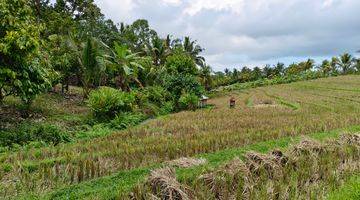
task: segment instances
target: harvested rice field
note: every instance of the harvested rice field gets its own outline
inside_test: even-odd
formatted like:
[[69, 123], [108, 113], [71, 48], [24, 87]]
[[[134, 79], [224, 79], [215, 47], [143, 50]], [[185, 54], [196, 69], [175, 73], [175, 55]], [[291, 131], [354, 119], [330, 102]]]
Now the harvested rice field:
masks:
[[[268, 152], [276, 148], [290, 148], [283, 153], [291, 158], [291, 162], [297, 162], [292, 156], [297, 146], [290, 146], [300, 141], [303, 135], [323, 140], [330, 138], [339, 138], [339, 135], [345, 132], [356, 134], [360, 129], [360, 76], [350, 75], [284, 84], [231, 92], [210, 99], [209, 103], [214, 106], [196, 111], [186, 111], [154, 119], [143, 124], [96, 139], [80, 141], [48, 147], [22, 149], [0, 155], [1, 164], [0, 175], [0, 198], [29, 199], [120, 199], [134, 195], [137, 199], [149, 199], [148, 195], [162, 199], [172, 199], [160, 195], [171, 196], [175, 199], [238, 199], [244, 197], [255, 200], [270, 194], [275, 199], [286, 199], [290, 198], [313, 199], [320, 193], [325, 199], [327, 193], [334, 190], [352, 174], [359, 174], [359, 166], [350, 166], [351, 170], [342, 176], [319, 178], [321, 168], [306, 170], [312, 166], [306, 165], [305, 159], [315, 159], [317, 163], [329, 163], [330, 157], [346, 152], [347, 160], [358, 161], [358, 146], [342, 149], [336, 142], [321, 144], [312, 141], [311, 143], [325, 149], [325, 157], [321, 159], [311, 149], [309, 155], [299, 155], [299, 167], [305, 166], [303, 170], [297, 171], [287, 165], [283, 167], [273, 161], [269, 161], [274, 168], [281, 168], [276, 172], [277, 180], [271, 179], [262, 160], [255, 166], [250, 166], [249, 162], [255, 162], [253, 157], [265, 158], [266, 163], [269, 158]], [[163, 191], [168, 185], [162, 185], [162, 178], [157, 179], [156, 171], [151, 171], [160, 168], [164, 170], [166, 182], [172, 182], [177, 189], [173, 191]], [[252, 172], [247, 181], [238, 179], [237, 175], [244, 172], [239, 169], [245, 165]], [[341, 165], [340, 158], [336, 157], [336, 163], [330, 164], [325, 173], [331, 174], [332, 167], [337, 170], [348, 166]], [[238, 166], [234, 173], [220, 170], [233, 162]], [[229, 98], [233, 96], [236, 100], [235, 108], [229, 108]], [[220, 182], [222, 176], [228, 176], [234, 184]], [[155, 179], [150, 183], [156, 189], [146, 186], [149, 175]], [[331, 184], [323, 190], [314, 183]], [[304, 175], [304, 180], [287, 180]], [[309, 173], [316, 173], [315, 181]], [[300, 181], [302, 184], [296, 188], [296, 181]], [[221, 190], [228, 191], [227, 196], [221, 193]], [[336, 144], [333, 148], [327, 149], [330, 144]], [[288, 189], [282, 186], [291, 182]], [[236, 156], [246, 160], [235, 160]], [[284, 176], [285, 173], [295, 174], [290, 176]], [[201, 182], [197, 176], [204, 176]], [[251, 149], [253, 153], [245, 153]], [[164, 165], [171, 167], [163, 169]]]

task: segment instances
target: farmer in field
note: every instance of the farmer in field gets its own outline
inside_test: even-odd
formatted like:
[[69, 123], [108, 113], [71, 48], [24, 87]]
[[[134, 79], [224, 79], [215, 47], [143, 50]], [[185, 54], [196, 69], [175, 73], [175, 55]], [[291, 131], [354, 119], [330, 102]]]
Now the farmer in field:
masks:
[[230, 107], [231, 108], [235, 108], [235, 102], [236, 104], [235, 99], [234, 97], [231, 97], [229, 101]]

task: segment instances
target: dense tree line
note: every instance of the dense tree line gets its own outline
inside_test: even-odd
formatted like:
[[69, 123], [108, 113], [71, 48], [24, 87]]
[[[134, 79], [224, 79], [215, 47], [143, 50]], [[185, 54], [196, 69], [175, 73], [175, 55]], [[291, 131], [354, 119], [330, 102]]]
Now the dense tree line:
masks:
[[200, 67], [205, 66], [205, 59], [199, 55], [204, 49], [188, 37], [181, 39], [173, 38], [169, 35], [164, 38], [160, 37], [155, 30], [151, 28], [146, 20], [140, 19], [129, 25], [123, 23], [116, 25], [113, 21], [106, 19], [93, 0], [58, 0], [53, 4], [48, 0], [6, 0], [0, 2], [0, 15], [1, 19], [0, 30], [0, 75], [0, 102], [6, 96], [13, 95], [18, 96], [29, 106], [36, 95], [47, 90], [57, 84], [61, 83], [63, 93], [67, 93], [70, 83], [84, 87], [84, 97], [88, 96], [90, 91], [100, 86], [109, 86], [125, 91], [157, 85], [165, 87], [164, 79], [170, 80], [182, 77], [181, 75], [194, 77], [199, 82]]
[[251, 69], [247, 67], [244, 67], [240, 70], [234, 68], [232, 71], [227, 68], [222, 72], [215, 72], [212, 77], [213, 81], [212, 87], [223, 86], [235, 83], [241, 83], [259, 80], [264, 79], [272, 79], [280, 77], [285, 77], [295, 75], [299, 75], [304, 74], [310, 71], [317, 73], [324, 77], [328, 76], [332, 76], [344, 74], [349, 74], [360, 73], [360, 59], [356, 58], [348, 53], [344, 53], [338, 57], [332, 57], [331, 60], [325, 60], [320, 64], [316, 64], [313, 59], [309, 59], [305, 61], [291, 64], [287, 66], [283, 63], [278, 63], [272, 66], [270, 65], [266, 65], [262, 68], [258, 67]]
[[[121, 23], [117, 25], [111, 20], [105, 18], [100, 9], [92, 0], [57, 0], [54, 4], [47, 0], [2, 0], [0, 4], [0, 103], [7, 96], [12, 95], [20, 97], [26, 106], [30, 106], [33, 99], [41, 92], [45, 92], [60, 83], [63, 95], [68, 91], [70, 83], [83, 87], [84, 97], [88, 96], [92, 90], [102, 86], [113, 87], [125, 92], [155, 86], [159, 86], [166, 89], [178, 99], [183, 93], [191, 93], [199, 96], [203, 88], [209, 90], [218, 86], [231, 84], [237, 82], [245, 82], [294, 74], [300, 74], [307, 71], [316, 69], [326, 75], [355, 73], [360, 71], [360, 62], [349, 54], [345, 54], [325, 61], [317, 67], [312, 59], [286, 66], [280, 62], [274, 66], [267, 65], [262, 68], [256, 67], [252, 69], [244, 67], [240, 70], [235, 69], [231, 71], [227, 69], [223, 72], [214, 72], [201, 55], [204, 50], [197, 42], [188, 37], [180, 38], [174, 38], [168, 34], [165, 38], [160, 37], [156, 31], [151, 28], [146, 20], [140, 19], [130, 24]], [[196, 85], [196, 89], [185, 87], [189, 85]]]

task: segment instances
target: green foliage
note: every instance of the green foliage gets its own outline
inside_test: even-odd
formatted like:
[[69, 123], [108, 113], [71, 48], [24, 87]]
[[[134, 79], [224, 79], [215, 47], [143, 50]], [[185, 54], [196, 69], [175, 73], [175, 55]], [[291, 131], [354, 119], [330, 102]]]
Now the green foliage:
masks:
[[120, 129], [124, 129], [129, 127], [134, 126], [138, 124], [146, 119], [146, 117], [144, 114], [138, 113], [119, 113], [110, 123], [112, 128]]
[[44, 59], [39, 54], [39, 47], [41, 42], [40, 37], [40, 30], [43, 28], [36, 23], [31, 8], [28, 3], [28, 1], [22, 0], [6, 0], [0, 2], [0, 68], [0, 102], [4, 96], [13, 95], [19, 96], [25, 104], [29, 105], [36, 96], [38, 94], [44, 91], [51, 86], [51, 80], [49, 80], [49, 71], [46, 67], [42, 66], [45, 63], [40, 59]]
[[180, 109], [189, 110], [195, 110], [197, 107], [200, 99], [199, 98], [197, 95], [190, 93], [186, 93], [182, 94], [179, 100], [179, 105]]
[[160, 86], [150, 86], [139, 90], [135, 92], [136, 100], [137, 106], [138, 104], [140, 111], [149, 116], [155, 116], [167, 114], [173, 111], [173, 98], [170, 92]]
[[89, 96], [87, 103], [94, 115], [98, 120], [110, 120], [116, 117], [118, 114], [126, 112], [131, 112], [133, 109], [135, 98], [134, 94], [130, 93], [123, 92], [112, 88], [106, 87], [102, 87], [92, 91]]
[[19, 125], [16, 130], [4, 131], [0, 131], [0, 146], [12, 146], [16, 144], [21, 145], [27, 144], [31, 142], [38, 141], [42, 141], [47, 143], [51, 143], [56, 145], [62, 142], [70, 142], [70, 136], [66, 134], [60, 129], [57, 126], [49, 124], [34, 124], [24, 123]]
[[101, 45], [99, 41], [94, 38], [89, 37], [86, 42], [86, 43], [83, 44], [83, 48], [81, 56], [81, 63], [83, 74], [83, 78], [84, 94], [86, 97], [89, 93], [91, 88], [93, 88], [100, 85], [101, 78], [106, 69], [106, 65], [104, 56], [105, 54], [101, 48], [100, 45]]
[[204, 89], [199, 82], [195, 76], [183, 74], [175, 74], [173, 75], [167, 75], [164, 79], [164, 88], [171, 93], [174, 99], [179, 99], [183, 92], [184, 93], [191, 93], [196, 95], [199, 96], [204, 92]]
[[177, 73], [189, 75], [196, 75], [198, 74], [198, 70], [194, 61], [190, 56], [185, 53], [181, 51], [176, 51], [174, 54], [168, 57], [165, 64], [165, 68], [167, 69], [168, 73], [172, 74]]
[[125, 45], [121, 45], [116, 42], [114, 44], [114, 52], [112, 52], [111, 63], [111, 68], [115, 76], [115, 80], [116, 86], [120, 88], [125, 91], [130, 91], [130, 83], [131, 81], [135, 81], [139, 86], [139, 87], [143, 87], [141, 82], [137, 79], [139, 70], [143, 68], [141, 64], [142, 58], [140, 57], [135, 53], [135, 54], [130, 51]]

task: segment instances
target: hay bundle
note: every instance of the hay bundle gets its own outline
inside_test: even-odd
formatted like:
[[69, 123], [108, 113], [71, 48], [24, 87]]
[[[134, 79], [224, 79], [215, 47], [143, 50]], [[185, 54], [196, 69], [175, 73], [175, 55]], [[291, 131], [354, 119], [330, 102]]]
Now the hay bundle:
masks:
[[237, 157], [228, 163], [222, 166], [217, 170], [213, 172], [205, 174], [199, 177], [199, 180], [205, 184], [205, 185], [213, 194], [216, 199], [236, 199], [236, 194], [235, 194], [239, 187], [243, 188], [242, 196], [248, 196], [250, 189], [249, 178], [250, 172], [244, 162]]
[[326, 146], [316, 141], [309, 139], [305, 138], [297, 145], [293, 146], [292, 150], [290, 151], [291, 155], [298, 157], [298, 156], [307, 155], [312, 154], [310, 155], [316, 156], [321, 154], [325, 152], [326, 150]]
[[264, 170], [267, 174], [269, 179], [273, 179], [279, 177], [282, 173], [282, 169], [280, 163], [276, 162], [277, 158], [275, 156], [271, 155], [266, 155], [254, 152], [250, 152], [245, 155], [246, 163], [251, 173], [256, 176], [260, 176], [262, 171]]
[[192, 194], [191, 190], [186, 187], [182, 185], [176, 180], [175, 171], [174, 169], [169, 167], [164, 167], [166, 168], [156, 169], [158, 170], [153, 170], [148, 178], [147, 184], [148, 184], [151, 189], [151, 191], [153, 194], [161, 199], [166, 200], [188, 200], [192, 199]]
[[354, 146], [360, 146], [360, 134], [343, 134], [340, 136], [340, 140], [342, 143]]
[[276, 149], [272, 151], [271, 154], [274, 157], [275, 161], [283, 167], [286, 165], [289, 160], [290, 159], [286, 156], [285, 155], [281, 150]]

